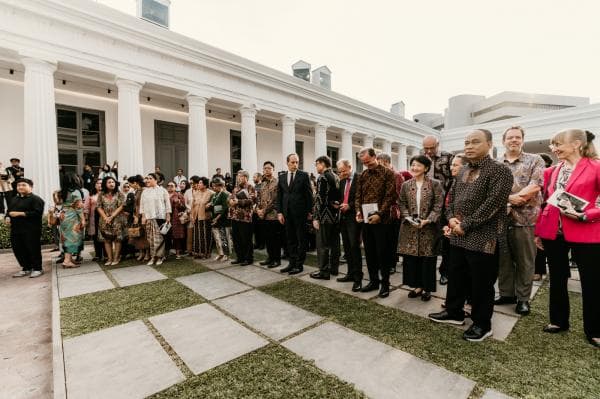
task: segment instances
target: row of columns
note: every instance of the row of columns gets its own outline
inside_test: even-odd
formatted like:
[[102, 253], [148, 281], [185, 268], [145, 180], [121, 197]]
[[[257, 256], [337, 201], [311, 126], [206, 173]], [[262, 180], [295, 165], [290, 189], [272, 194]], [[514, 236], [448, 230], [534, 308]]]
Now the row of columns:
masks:
[[[53, 191], [59, 188], [57, 129], [54, 90], [54, 73], [57, 67], [56, 63], [33, 58], [23, 58], [22, 62], [25, 68], [24, 81], [24, 156], [27, 161], [27, 174], [35, 183], [35, 191], [50, 204]], [[143, 172], [143, 151], [139, 96], [144, 83], [126, 79], [117, 79], [118, 95], [118, 160], [121, 174], [129, 176]], [[188, 137], [189, 148], [188, 171], [190, 175], [208, 175], [208, 143], [206, 113], [207, 97], [189, 93], [186, 98], [189, 106]], [[257, 108], [251, 105], [245, 105], [240, 108], [241, 120], [242, 168], [252, 173], [258, 170], [257, 159], [256, 120]], [[295, 128], [296, 118], [284, 115], [281, 119], [282, 125], [282, 165], [284, 165], [288, 154], [295, 152]], [[327, 151], [327, 125], [318, 122], [315, 126], [315, 156], [325, 155]], [[342, 131], [341, 157], [353, 161], [354, 157], [351, 130]], [[407, 145], [399, 145], [398, 169], [406, 169]], [[362, 146], [373, 147], [374, 135], [365, 135]], [[392, 143], [388, 140], [384, 140], [383, 151], [391, 154]]]

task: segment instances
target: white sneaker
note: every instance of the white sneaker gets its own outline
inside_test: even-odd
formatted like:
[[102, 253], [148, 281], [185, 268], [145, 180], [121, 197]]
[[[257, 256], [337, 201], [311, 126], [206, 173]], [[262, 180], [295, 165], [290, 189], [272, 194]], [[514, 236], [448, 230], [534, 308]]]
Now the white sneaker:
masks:
[[150, 259], [146, 265], [149, 266], [155, 265], [154, 264], [155, 262], [153, 258], [151, 259]]
[[41, 276], [43, 273], [43, 271], [41, 271], [35, 270], [37, 271], [32, 271], [30, 275], [30, 278], [35, 278]]
[[164, 256], [163, 258], [159, 258], [156, 262], [156, 265], [162, 265], [165, 259]]
[[24, 277], [32, 273], [31, 272], [30, 270], [21, 270], [13, 275], [12, 277], [16, 278], [20, 277]]

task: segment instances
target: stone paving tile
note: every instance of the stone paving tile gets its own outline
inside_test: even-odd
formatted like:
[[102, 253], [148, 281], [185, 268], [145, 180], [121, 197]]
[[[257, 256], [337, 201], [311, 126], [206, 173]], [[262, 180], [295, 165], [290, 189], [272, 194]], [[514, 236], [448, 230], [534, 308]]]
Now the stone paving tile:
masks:
[[195, 262], [200, 263], [208, 268], [212, 270], [219, 270], [225, 268], [232, 267], [231, 260], [223, 261], [215, 261], [214, 258], [210, 260], [199, 259], [201, 260], [194, 260]]
[[571, 275], [570, 279], [580, 281], [580, 277], [579, 270], [577, 269], [570, 269]]
[[251, 287], [241, 283], [214, 271], [196, 274], [176, 278], [176, 280], [194, 291], [206, 299], [211, 300], [241, 292], [252, 288]]
[[64, 349], [66, 376], [68, 397], [72, 399], [85, 398], [103, 398], [120, 399], [143, 398], [166, 388], [183, 380], [184, 376], [142, 321], [136, 321], [65, 340]]
[[134, 266], [111, 270], [110, 273], [121, 287], [133, 285], [165, 279], [168, 277], [149, 266], [142, 265], [140, 266]]
[[418, 298], [408, 298], [409, 290], [403, 289], [399, 289], [391, 292], [389, 298], [378, 298], [374, 301], [382, 305], [399, 309], [403, 311], [423, 317], [427, 317], [428, 313], [438, 312], [443, 310], [441, 304], [445, 301], [439, 298], [432, 297], [430, 301], [425, 302]]
[[58, 280], [59, 290], [59, 297], [63, 298], [116, 288], [108, 278], [104, 272], [93, 272], [91, 273], [80, 274], [61, 278]]
[[511, 397], [497, 391], [490, 389], [486, 389], [481, 399], [511, 399]]
[[[379, 291], [374, 291], [366, 293], [358, 292], [352, 292], [352, 283], [341, 283], [336, 281], [335, 277], [332, 276], [330, 280], [320, 280], [311, 278], [308, 274], [300, 278], [301, 280], [328, 288], [353, 296], [363, 299], [370, 299], [376, 297]], [[368, 280], [363, 280], [363, 286], [368, 284]]]
[[[519, 317], [507, 315], [499, 312], [494, 312], [492, 316], [492, 322], [493, 338], [501, 341], [505, 341], [518, 321]], [[465, 330], [471, 323], [468, 322], [467, 325], [463, 326]]]
[[149, 319], [169, 344], [195, 374], [199, 374], [203, 372], [268, 344], [268, 341], [244, 327], [208, 304], [199, 305], [156, 316]]
[[82, 263], [81, 267], [75, 268], [69, 268], [63, 269], [61, 265], [57, 265], [56, 268], [57, 272], [57, 276], [60, 278], [75, 275], [102, 271], [101, 267], [95, 262], [89, 261]]
[[317, 367], [355, 385], [357, 389], [364, 391], [370, 398], [377, 399], [418, 398], [422, 399], [435, 398], [467, 398], [474, 387], [475, 382], [384, 344], [366, 336], [345, 328], [329, 321], [324, 324], [285, 341], [282, 345], [306, 359], [314, 361]]
[[568, 291], [577, 293], [581, 293], [581, 286], [580, 281], [569, 279], [567, 285]]
[[233, 315], [253, 328], [274, 339], [279, 340], [316, 323], [322, 319], [321, 317], [263, 293], [258, 291], [251, 291], [232, 296], [214, 301], [216, 305]]
[[237, 266], [219, 270], [219, 272], [254, 287], [266, 285], [287, 279], [290, 277], [286, 274], [278, 273], [274, 273], [264, 269], [262, 267], [250, 266]]

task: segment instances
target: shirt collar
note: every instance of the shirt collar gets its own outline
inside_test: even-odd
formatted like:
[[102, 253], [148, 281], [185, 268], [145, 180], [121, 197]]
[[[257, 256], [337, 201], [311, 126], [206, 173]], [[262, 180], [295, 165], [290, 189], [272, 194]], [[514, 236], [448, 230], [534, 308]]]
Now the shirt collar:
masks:
[[491, 159], [489, 155], [486, 155], [486, 156], [479, 160], [480, 161], [473, 162], [467, 161], [468, 165], [473, 169], [480, 168], [486, 165]]
[[503, 162], [511, 164], [511, 163], [515, 163], [518, 161], [522, 163], [523, 161], [524, 156], [524, 152], [522, 151], [521, 151], [518, 157], [513, 161], [512, 162], [507, 159], [506, 152], [503, 156]]

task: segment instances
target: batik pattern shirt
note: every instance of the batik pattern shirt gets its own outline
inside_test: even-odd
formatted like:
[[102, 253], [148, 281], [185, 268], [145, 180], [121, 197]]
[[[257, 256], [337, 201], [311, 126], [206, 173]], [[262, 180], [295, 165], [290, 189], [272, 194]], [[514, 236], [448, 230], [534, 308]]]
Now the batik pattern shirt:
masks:
[[[529, 185], [536, 185], [543, 188], [543, 175], [545, 167], [545, 163], [539, 155], [522, 152], [516, 160], [510, 163], [505, 154], [500, 160], [511, 170], [513, 177], [513, 182], [511, 194], [516, 194]], [[530, 227], [535, 225], [542, 201], [541, 189], [537, 194], [530, 199], [527, 203], [521, 206], [517, 206], [510, 204], [508, 205], [509, 219], [510, 224], [516, 226], [525, 226]]]
[[258, 199], [256, 209], [260, 210], [265, 212], [264, 220], [277, 220], [277, 212], [275, 208], [276, 203], [277, 199], [277, 195], [278, 179], [273, 175], [270, 180], [263, 176], [260, 192], [259, 190], [257, 194]]
[[432, 157], [428, 157], [432, 160], [432, 165], [428, 173], [427, 172], [428, 177], [439, 180], [445, 192], [447, 192], [450, 188], [452, 176], [451, 171], [451, 166], [454, 155], [450, 153], [443, 151], [438, 151], [438, 153]]
[[[356, 212], [362, 212], [362, 204], [378, 203], [378, 214], [381, 219], [381, 223], [391, 223], [391, 206], [398, 203], [398, 194], [396, 190], [396, 180], [394, 172], [381, 165], [378, 165], [372, 169], [365, 169], [357, 179], [355, 206]], [[362, 217], [367, 219], [367, 214]]]

